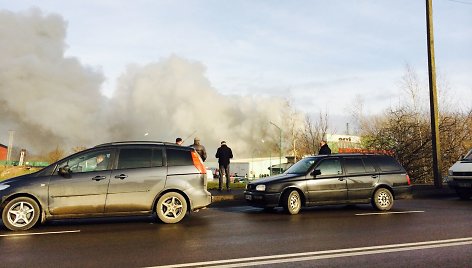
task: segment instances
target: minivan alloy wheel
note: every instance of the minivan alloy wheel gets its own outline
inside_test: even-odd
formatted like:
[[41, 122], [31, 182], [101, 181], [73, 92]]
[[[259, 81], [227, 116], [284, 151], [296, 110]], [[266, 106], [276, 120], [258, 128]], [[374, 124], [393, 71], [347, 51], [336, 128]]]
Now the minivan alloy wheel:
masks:
[[33, 199], [26, 197], [18, 197], [8, 202], [3, 211], [2, 217], [5, 227], [13, 231], [27, 230], [34, 226], [38, 221], [40, 214], [40, 209], [37, 203]]
[[185, 217], [187, 210], [187, 203], [185, 198], [180, 194], [176, 192], [168, 192], [159, 198], [156, 207], [156, 212], [158, 217], [162, 222], [167, 223], [177, 223]]

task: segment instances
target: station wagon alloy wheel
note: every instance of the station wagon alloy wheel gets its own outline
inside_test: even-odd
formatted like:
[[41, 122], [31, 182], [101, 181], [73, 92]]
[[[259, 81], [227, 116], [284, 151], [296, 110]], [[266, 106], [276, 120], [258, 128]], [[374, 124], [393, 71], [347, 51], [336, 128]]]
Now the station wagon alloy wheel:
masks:
[[374, 196], [373, 204], [372, 204], [376, 209], [381, 210], [390, 210], [393, 205], [393, 196], [391, 192], [387, 189], [383, 188], [380, 188], [375, 191]]
[[6, 205], [4, 211], [3, 209], [2, 217], [5, 227], [13, 231], [27, 230], [34, 226], [38, 221], [40, 213], [39, 207], [35, 201], [30, 198], [26, 197], [20, 197], [12, 200]]
[[288, 193], [288, 194], [285, 201], [284, 202], [284, 207], [288, 213], [293, 215], [298, 213], [300, 211], [301, 207], [301, 201], [299, 193], [295, 190], [293, 190]]
[[160, 197], [157, 205], [156, 210], [158, 217], [162, 222], [167, 223], [176, 223], [183, 219], [186, 214], [187, 210], [187, 203], [185, 199], [181, 194], [174, 192], [169, 192]]

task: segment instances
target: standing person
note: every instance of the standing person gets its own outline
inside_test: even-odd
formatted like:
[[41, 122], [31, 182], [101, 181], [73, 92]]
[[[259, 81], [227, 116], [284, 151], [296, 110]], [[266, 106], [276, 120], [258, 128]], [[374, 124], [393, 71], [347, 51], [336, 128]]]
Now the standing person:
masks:
[[219, 191], [223, 190], [222, 189], [223, 183], [223, 171], [226, 176], [226, 185], [227, 191], [230, 191], [230, 159], [233, 158], [232, 149], [227, 146], [225, 141], [222, 141], [220, 146], [217, 150], [215, 157], [218, 158], [219, 168]]
[[177, 145], [181, 146], [183, 142], [182, 138], [178, 137], [177, 139], [176, 137], [176, 143]]
[[320, 143], [320, 149], [318, 154], [321, 155], [327, 155], [331, 154], [331, 150], [328, 145], [326, 141], [326, 140], [323, 139]]
[[189, 147], [193, 147], [197, 152], [199, 154], [203, 161], [205, 161], [207, 157], [206, 150], [204, 146], [200, 144], [200, 139], [197, 137], [194, 138], [194, 143]]

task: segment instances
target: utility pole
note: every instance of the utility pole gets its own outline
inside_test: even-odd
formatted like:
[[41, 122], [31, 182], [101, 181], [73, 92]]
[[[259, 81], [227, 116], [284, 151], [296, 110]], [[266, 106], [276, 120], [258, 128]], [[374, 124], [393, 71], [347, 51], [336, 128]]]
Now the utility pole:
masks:
[[270, 124], [274, 125], [275, 127], [279, 129], [279, 135], [280, 141], [279, 145], [280, 147], [279, 146], [280, 151], [279, 156], [279, 171], [283, 170], [282, 169], [281, 163], [282, 155], [282, 129], [277, 125], [270, 121]]
[[12, 164], [9, 162], [13, 161], [11, 159], [11, 156], [13, 148], [13, 144], [15, 131], [13, 130], [9, 130], [9, 143], [7, 151], [7, 163]]
[[432, 0], [426, 0], [427, 33], [428, 61], [429, 86], [430, 100], [430, 113], [431, 119], [432, 141], [433, 170], [434, 180], [434, 184], [436, 188], [442, 188], [441, 170], [441, 162], [439, 130], [438, 115], [437, 86], [436, 88], [436, 70], [435, 66], [434, 45], [433, 27], [432, 4]]

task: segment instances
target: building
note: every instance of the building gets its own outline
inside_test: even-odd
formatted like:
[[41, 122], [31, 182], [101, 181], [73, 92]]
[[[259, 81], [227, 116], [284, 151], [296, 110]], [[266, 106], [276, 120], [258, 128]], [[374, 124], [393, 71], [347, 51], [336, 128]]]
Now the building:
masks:
[[[259, 177], [269, 176], [271, 172], [270, 167], [272, 167], [272, 175], [279, 173], [280, 165], [280, 161], [279, 157], [260, 157], [256, 158], [232, 159], [230, 166], [230, 177], [246, 177], [250, 179], [261, 178]], [[281, 158], [282, 171], [286, 170], [290, 165], [292, 165], [286, 157]], [[218, 163], [209, 161], [210, 162], [205, 162], [206, 167], [213, 171], [218, 168]]]
[[0, 144], [0, 161], [5, 161], [7, 160], [8, 148], [8, 147], [2, 144]]
[[326, 134], [327, 142], [332, 151], [332, 153], [337, 153], [341, 150], [338, 149], [357, 149], [361, 148], [361, 137], [352, 135], [346, 135]]

